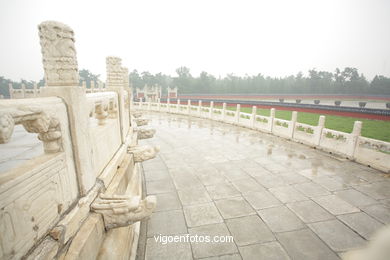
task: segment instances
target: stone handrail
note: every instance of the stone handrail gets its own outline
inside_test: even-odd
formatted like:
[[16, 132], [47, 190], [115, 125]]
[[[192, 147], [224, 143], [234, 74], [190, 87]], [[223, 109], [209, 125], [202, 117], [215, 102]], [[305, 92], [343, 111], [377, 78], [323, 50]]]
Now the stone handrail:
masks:
[[92, 93], [86, 94], [87, 101], [89, 108], [89, 116], [91, 117], [94, 115], [97, 120], [99, 125], [104, 125], [107, 118], [116, 118], [118, 111], [118, 95], [114, 92], [102, 92], [98, 93]]
[[[54, 153], [62, 151], [62, 138], [60, 118], [58, 118], [53, 110], [49, 108], [50, 105], [55, 99], [42, 98], [40, 99], [35, 99], [34, 101], [23, 99], [17, 101], [11, 100], [3, 100], [0, 104], [0, 144], [6, 143], [10, 141], [14, 130], [14, 126], [19, 124], [23, 126], [26, 131], [30, 133], [38, 133], [38, 139], [42, 141], [45, 153]], [[57, 101], [61, 101], [58, 98]]]
[[[280, 119], [275, 117], [275, 109], [272, 107], [270, 116], [265, 116], [257, 115], [256, 105], [252, 108], [252, 114], [240, 112], [240, 106], [238, 103], [236, 111], [226, 110], [226, 103], [223, 103], [223, 109], [215, 109], [212, 102], [209, 107], [203, 107], [200, 100], [197, 107], [189, 100], [187, 104], [174, 103], [176, 104], [165, 103], [161, 103], [159, 99], [154, 105], [149, 102], [133, 102], [136, 109], [183, 114], [215, 120], [240, 126], [246, 127], [268, 133], [324, 150], [361, 163], [388, 173], [390, 173], [390, 143], [360, 136], [362, 124], [359, 120], [355, 122], [352, 133], [347, 133], [325, 128], [325, 116], [320, 116], [319, 122], [317, 126], [309, 125], [297, 122], [297, 113], [295, 110], [291, 120]], [[179, 109], [175, 108], [177, 105]]]
[[[138, 136], [142, 139], [154, 137], [154, 129], [134, 128], [138, 123], [145, 125], [148, 121], [133, 114], [128, 78], [128, 70], [122, 66], [120, 57], [106, 57], [107, 80], [105, 92], [87, 94], [85, 89], [79, 86], [79, 77], [73, 29], [66, 25], [55, 21], [45, 21], [38, 26], [41, 45], [43, 66], [47, 86], [39, 89], [39, 98], [26, 98], [26, 94], [38, 94], [22, 88], [20, 99], [0, 100], [0, 143], [4, 151], [18, 156], [12, 157], [13, 161], [3, 161], [8, 167], [0, 175], [0, 224], [2, 231], [0, 242], [0, 259], [97, 259], [99, 254], [104, 259], [116, 259], [115, 254], [127, 255], [129, 259], [135, 259], [139, 230], [139, 221], [151, 215], [156, 205], [156, 200], [152, 195], [143, 199], [142, 170], [141, 162], [154, 158], [159, 150], [157, 147], [142, 146], [138, 145]], [[30, 137], [23, 133], [12, 138], [14, 125], [22, 125], [28, 133], [37, 133], [45, 151], [40, 154], [30, 153], [29, 145]], [[119, 251], [105, 249], [115, 240], [123, 241], [124, 247]], [[21, 152], [17, 149], [27, 147], [28, 157], [18, 160]], [[98, 90], [92, 82], [92, 92]]]

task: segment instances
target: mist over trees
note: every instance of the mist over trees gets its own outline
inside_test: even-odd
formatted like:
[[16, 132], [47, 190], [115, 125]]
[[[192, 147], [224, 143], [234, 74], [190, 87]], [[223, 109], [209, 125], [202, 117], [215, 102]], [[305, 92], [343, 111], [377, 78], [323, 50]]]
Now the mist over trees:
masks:
[[[294, 75], [278, 78], [266, 76], [260, 74], [252, 76], [237, 76], [233, 74], [229, 74], [224, 77], [217, 77], [204, 71], [198, 76], [193, 76], [188, 67], [181, 67], [176, 70], [176, 75], [172, 76], [159, 73], [155, 74], [145, 71], [140, 73], [136, 70], [129, 73], [129, 81], [134, 88], [142, 88], [145, 84], [149, 85], [153, 85], [157, 84], [163, 87], [164, 93], [167, 87], [178, 87], [179, 93], [184, 94], [350, 94], [363, 95], [367, 94], [376, 95], [390, 95], [390, 78], [379, 75], [375, 76], [370, 82], [355, 68], [348, 67], [341, 70], [337, 68], [334, 72], [318, 71], [315, 69], [309, 70], [306, 76], [301, 72]], [[35, 82], [22, 79], [17, 82], [13, 81], [0, 75], [0, 94], [6, 97], [9, 97], [8, 83], [12, 83], [14, 88], [20, 88], [23, 82], [27, 88], [32, 88]], [[88, 89], [91, 81], [98, 82], [100, 75], [93, 73], [86, 69], [79, 70], [80, 82], [85, 80]], [[44, 78], [37, 83], [39, 87], [45, 85]]]
[[242, 77], [231, 74], [218, 78], [204, 71], [197, 77], [191, 75], [189, 67], [181, 67], [176, 70], [177, 75], [173, 77], [159, 73], [155, 75], [148, 72], [139, 73], [135, 70], [130, 73], [129, 80], [134, 88], [142, 88], [145, 84], [150, 85], [158, 84], [164, 87], [169, 86], [174, 87], [178, 87], [179, 93], [186, 94], [289, 94], [357, 94], [362, 95], [367, 94], [384, 95], [390, 95], [390, 78], [382, 76], [375, 76], [371, 82], [366, 79], [363, 74], [360, 74], [356, 68], [347, 67], [342, 70], [337, 69], [333, 72], [319, 71], [315, 69], [309, 70], [307, 76], [304, 76], [302, 72], [290, 76], [274, 78], [260, 74], [253, 76], [246, 75]]

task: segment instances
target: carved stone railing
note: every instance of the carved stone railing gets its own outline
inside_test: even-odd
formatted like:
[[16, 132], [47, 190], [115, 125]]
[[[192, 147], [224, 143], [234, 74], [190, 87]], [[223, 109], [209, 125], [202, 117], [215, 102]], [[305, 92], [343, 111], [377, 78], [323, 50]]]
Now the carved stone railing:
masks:
[[118, 110], [118, 98], [116, 92], [104, 92], [102, 93], [92, 93], [86, 95], [90, 113], [89, 112], [90, 117], [95, 117], [98, 121], [98, 125], [104, 125], [107, 118], [117, 118]]
[[[142, 199], [142, 169], [141, 162], [155, 157], [159, 149], [155, 147], [137, 146], [138, 139], [152, 138], [156, 130], [150, 129], [133, 129], [129, 123], [145, 125], [149, 120], [131, 117], [132, 104], [128, 78], [128, 70], [122, 66], [120, 57], [107, 57], [107, 88], [97, 87], [92, 81], [90, 91], [80, 86], [74, 35], [73, 31], [69, 26], [53, 21], [47, 21], [38, 25], [42, 54], [42, 61], [47, 85], [39, 90], [41, 98], [0, 100], [0, 143], [4, 152], [16, 145], [18, 149], [24, 145], [23, 141], [11, 136], [15, 125], [22, 125], [27, 132], [38, 134], [38, 138], [43, 142], [44, 154], [34, 154], [19, 161], [9, 162], [6, 170], [0, 174], [0, 224], [2, 231], [0, 242], [0, 259], [98, 259], [118, 259], [118, 254], [128, 259], [135, 259], [139, 230], [139, 221], [151, 215], [156, 205], [156, 199], [152, 196]], [[124, 246], [118, 251], [105, 249], [114, 241], [122, 241]], [[17, 126], [18, 137], [33, 138]], [[23, 97], [32, 91], [26, 90]], [[35, 149], [39, 142], [34, 142]]]
[[187, 104], [170, 104], [170, 102], [164, 103], [149, 104], [146, 102], [134, 102], [134, 107], [138, 110], [147, 110], [163, 112], [183, 114], [197, 117], [206, 118], [250, 128], [269, 133], [301, 143], [322, 149], [365, 164], [383, 171], [390, 173], [390, 155], [389, 151], [390, 143], [362, 137], [360, 135], [362, 124], [359, 120], [355, 122], [352, 133], [346, 133], [325, 128], [325, 116], [320, 116], [318, 125], [313, 126], [297, 122], [297, 112], [293, 112], [291, 120], [280, 119], [275, 117], [275, 109], [271, 108], [270, 116], [258, 115], [254, 106], [251, 114], [241, 112], [238, 104], [235, 110], [228, 110], [224, 102], [221, 109], [214, 108], [215, 101], [209, 106], [202, 106], [201, 100], [195, 107], [189, 99]]
[[9, 83], [9, 89], [10, 99], [32, 98], [38, 97], [40, 92], [40, 90], [37, 85], [38, 84], [34, 84], [32, 89], [30, 89], [26, 88], [25, 84], [23, 82], [20, 89], [15, 89], [12, 84], [13, 83]]
[[[60, 98], [54, 97], [45, 98], [0, 100], [0, 153], [14, 152], [14, 155], [7, 160], [0, 163], [12, 163], [12, 167], [0, 172], [0, 224], [3, 230], [0, 241], [0, 259], [19, 259], [52, 228], [61, 217], [71, 206], [79, 195], [75, 165], [66, 106]], [[35, 135], [24, 133], [22, 139], [20, 134], [23, 129], [18, 128], [18, 136], [12, 136], [15, 125], [22, 125], [25, 130], [30, 133], [38, 133], [37, 138], [43, 142], [43, 153], [24, 154], [26, 160], [17, 160], [21, 156], [15, 152], [29, 146]], [[9, 151], [13, 146], [18, 148]]]
[[61, 133], [59, 120], [53, 116], [46, 113], [42, 107], [36, 106], [35, 107], [26, 105], [22, 105], [6, 108], [0, 104], [0, 144], [6, 143], [10, 141], [15, 125], [20, 124], [24, 127], [27, 132], [32, 133], [38, 133], [38, 139], [43, 142], [44, 151], [47, 153], [53, 153], [60, 152], [62, 149]]

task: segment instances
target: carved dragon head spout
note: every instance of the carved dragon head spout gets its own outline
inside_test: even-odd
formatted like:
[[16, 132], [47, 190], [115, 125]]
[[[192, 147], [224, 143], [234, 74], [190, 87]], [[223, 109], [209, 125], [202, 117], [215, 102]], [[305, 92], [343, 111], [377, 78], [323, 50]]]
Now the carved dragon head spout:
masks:
[[95, 200], [91, 206], [91, 208], [94, 212], [102, 214], [104, 219], [105, 226], [107, 230], [114, 228], [127, 226], [133, 224], [146, 218], [150, 216], [154, 210], [156, 206], [156, 196], [148, 196], [143, 200], [140, 196], [110, 195], [100, 194], [100, 196]]
[[136, 162], [142, 162], [151, 159], [155, 158], [157, 154], [160, 150], [160, 148], [156, 146], [152, 146], [146, 145], [142, 146], [138, 145], [139, 146], [129, 146], [127, 150], [128, 153], [133, 154], [135, 163]]
[[48, 86], [78, 86], [79, 81], [78, 67], [75, 46], [74, 33], [72, 29], [68, 26], [59, 22], [53, 21], [45, 21], [38, 26], [40, 41], [42, 55], [42, 59], [45, 75], [45, 79]]
[[139, 128], [135, 128], [134, 131], [138, 133], [138, 140], [144, 139], [148, 139], [153, 137], [156, 132], [156, 130], [154, 129], [147, 129]]

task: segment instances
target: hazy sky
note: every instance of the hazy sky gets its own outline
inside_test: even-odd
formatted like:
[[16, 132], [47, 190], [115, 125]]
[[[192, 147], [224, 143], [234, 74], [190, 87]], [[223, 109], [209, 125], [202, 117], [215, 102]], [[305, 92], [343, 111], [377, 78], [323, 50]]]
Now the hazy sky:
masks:
[[272, 76], [286, 76], [302, 71], [306, 74], [309, 69], [333, 71], [337, 67], [343, 68], [347, 66], [356, 67], [370, 79], [376, 74], [390, 76], [390, 0], [338, 0], [232, 1], [202, 0], [126, 1], [112, 0], [106, 1], [66, 0], [0, 0], [0, 75], [16, 80], [21, 78], [35, 80], [42, 78], [43, 72], [37, 26], [41, 22], [47, 20], [55, 20], [68, 24], [75, 32], [79, 69], [86, 68], [95, 73], [102, 74], [101, 78], [105, 80], [105, 57], [111, 55], [119, 56], [130, 71], [136, 69], [140, 72], [147, 70], [153, 73], [161, 72], [175, 76], [175, 69], [181, 66], [190, 67], [192, 75], [197, 75], [203, 70], [215, 75], [225, 76], [228, 72], [238, 75], [263, 73]]

